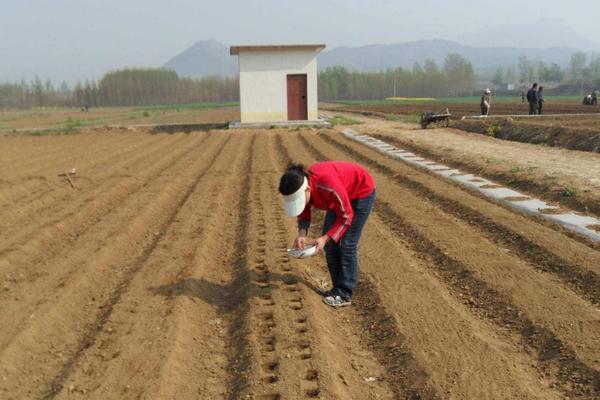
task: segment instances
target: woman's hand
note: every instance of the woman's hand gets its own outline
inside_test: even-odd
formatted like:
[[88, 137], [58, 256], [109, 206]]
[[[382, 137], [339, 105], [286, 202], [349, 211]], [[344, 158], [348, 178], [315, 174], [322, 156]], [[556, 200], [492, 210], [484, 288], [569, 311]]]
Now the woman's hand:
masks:
[[298, 235], [294, 242], [294, 248], [298, 249], [302, 249], [305, 247], [306, 243], [306, 236], [307, 234], [305, 230], [299, 230]]
[[324, 236], [317, 238], [314, 242], [316, 245], [316, 249], [317, 253], [321, 252], [324, 250], [324, 246], [325, 246], [329, 239], [330, 238], [326, 235], [322, 235]]

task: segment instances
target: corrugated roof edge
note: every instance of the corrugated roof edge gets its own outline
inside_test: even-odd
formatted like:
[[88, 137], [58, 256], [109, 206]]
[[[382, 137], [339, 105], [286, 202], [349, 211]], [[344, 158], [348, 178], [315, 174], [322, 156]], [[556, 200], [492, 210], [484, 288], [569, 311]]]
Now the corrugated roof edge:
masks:
[[230, 46], [230, 55], [238, 55], [242, 51], [273, 51], [296, 50], [314, 50], [319, 52], [326, 48], [326, 44], [293, 44], [291, 45], [256, 45], [234, 46]]

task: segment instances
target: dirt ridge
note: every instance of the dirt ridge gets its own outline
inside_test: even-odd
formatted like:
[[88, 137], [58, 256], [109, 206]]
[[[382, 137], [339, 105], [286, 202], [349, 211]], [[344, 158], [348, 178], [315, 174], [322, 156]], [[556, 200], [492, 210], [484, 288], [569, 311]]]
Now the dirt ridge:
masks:
[[[564, 190], [556, 190], [556, 187], [550, 184], [546, 184], [534, 179], [529, 179], [525, 176], [513, 173], [481, 171], [473, 168], [471, 164], [454, 159], [443, 158], [441, 162], [453, 167], [462, 169], [476, 174], [485, 172], [487, 176], [515, 189], [532, 192], [544, 199], [551, 202], [557, 202], [580, 212], [587, 213], [591, 212], [596, 215], [600, 215], [600, 205], [592, 198], [583, 197], [581, 193], [568, 197], [563, 196]], [[400, 141], [390, 136], [374, 134], [371, 136], [387, 142], [398, 147], [404, 148], [435, 160], [441, 158], [425, 147], [412, 143]]]
[[[547, 329], [534, 323], [506, 297], [475, 276], [469, 268], [460, 261], [452, 258], [394, 211], [390, 204], [379, 198], [374, 210], [391, 230], [397, 233], [414, 251], [427, 257], [436, 268], [437, 275], [452, 289], [450, 293], [475, 312], [503, 329], [507, 329], [519, 335], [526, 352], [532, 349], [536, 355], [539, 367], [543, 375], [555, 377], [559, 389], [568, 396], [592, 396], [587, 398], [591, 399], [600, 394], [600, 372], [590, 367], [580, 360], [572, 349]], [[328, 158], [302, 136], [300, 141], [319, 159], [324, 160]], [[380, 165], [349, 148], [355, 158], [368, 162], [373, 166], [386, 167]], [[332, 145], [342, 147], [337, 141], [329, 138]]]
[[[367, 164], [388, 176], [397, 182], [413, 191], [417, 194], [427, 198], [432, 201], [443, 210], [461, 219], [478, 228], [491, 240], [514, 251], [521, 257], [529, 261], [533, 267], [546, 273], [553, 274], [566, 283], [573, 290], [594, 304], [598, 304], [600, 300], [600, 277], [592, 272], [566, 260], [528, 239], [522, 235], [492, 220], [470, 207], [434, 192], [424, 184], [406, 176], [398, 174], [388, 167], [375, 162], [347, 145], [326, 135], [318, 135], [324, 140], [341, 149], [356, 159]], [[588, 241], [582, 242], [587, 245]]]
[[179, 210], [186, 202], [197, 187], [203, 177], [209, 170], [223, 150], [226, 144], [231, 139], [230, 135], [227, 140], [206, 168], [195, 177], [193, 182], [176, 202], [172, 210], [160, 227], [159, 234], [154, 236], [144, 249], [142, 254], [136, 261], [134, 266], [126, 275], [124, 280], [118, 285], [105, 303], [101, 306], [102, 312], [98, 315], [96, 320], [91, 329], [86, 332], [81, 339], [79, 347], [67, 361], [63, 366], [59, 372], [50, 382], [47, 389], [41, 398], [46, 399], [52, 399], [62, 390], [64, 381], [67, 379], [72, 370], [83, 354], [94, 342], [97, 335], [103, 328], [111, 314], [114, 307], [128, 287], [133, 278], [143, 266], [167, 231], [170, 225], [174, 222]]
[[[397, 398], [420, 399], [436, 399], [441, 398], [428, 383], [428, 375], [426, 371], [416, 360], [410, 350], [406, 347], [404, 337], [397, 327], [394, 320], [381, 305], [376, 288], [368, 276], [362, 275], [358, 293], [356, 303], [361, 320], [362, 335], [369, 348], [377, 357], [379, 361], [386, 369], [386, 379], [390, 384]], [[299, 136], [299, 141], [317, 161], [325, 161], [329, 160], [323, 153], [314, 146], [303, 136]]]

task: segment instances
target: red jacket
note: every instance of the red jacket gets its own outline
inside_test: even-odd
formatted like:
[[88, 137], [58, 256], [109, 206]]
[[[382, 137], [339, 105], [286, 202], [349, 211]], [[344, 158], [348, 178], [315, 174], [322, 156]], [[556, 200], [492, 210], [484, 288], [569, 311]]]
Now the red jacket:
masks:
[[308, 170], [310, 191], [311, 195], [310, 202], [298, 217], [299, 226], [307, 228], [311, 220], [311, 206], [323, 210], [332, 210], [336, 213], [337, 219], [326, 235], [337, 243], [352, 223], [353, 217], [353, 212], [351, 201], [369, 196], [373, 192], [375, 185], [372, 177], [364, 167], [350, 162], [336, 161], [327, 161], [313, 164]]

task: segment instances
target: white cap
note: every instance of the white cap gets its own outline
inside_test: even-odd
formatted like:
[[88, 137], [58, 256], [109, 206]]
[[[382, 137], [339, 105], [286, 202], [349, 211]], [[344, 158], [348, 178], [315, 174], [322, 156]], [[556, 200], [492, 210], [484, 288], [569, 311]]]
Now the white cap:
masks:
[[306, 205], [306, 196], [305, 191], [308, 186], [308, 181], [305, 176], [303, 183], [299, 189], [295, 192], [287, 196], [283, 196], [284, 200], [284, 209], [288, 216], [295, 217], [301, 214], [304, 209]]
[[490, 94], [491, 92], [491, 91], [488, 87], [485, 91], [486, 94]]

